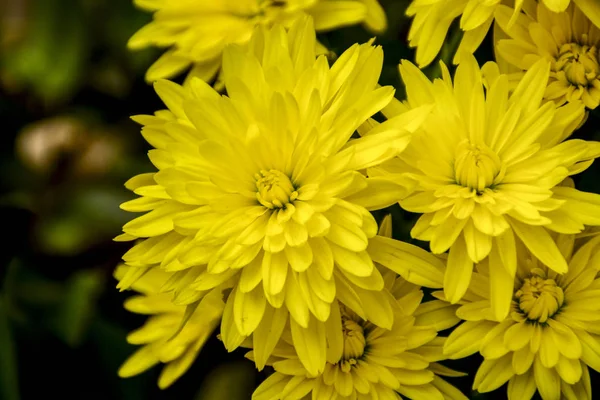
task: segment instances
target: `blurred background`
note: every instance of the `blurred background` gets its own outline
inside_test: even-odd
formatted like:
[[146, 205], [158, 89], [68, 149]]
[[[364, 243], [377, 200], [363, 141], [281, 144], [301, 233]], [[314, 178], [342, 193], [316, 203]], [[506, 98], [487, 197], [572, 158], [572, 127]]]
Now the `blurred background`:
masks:
[[[150, 86], [142, 80], [145, 70], [162, 51], [155, 49], [130, 53], [125, 46], [129, 37], [152, 17], [134, 8], [130, 0], [0, 0], [0, 220], [3, 225], [0, 258], [0, 400], [36, 399], [41, 390], [49, 398], [74, 399], [117, 399], [246, 400], [264, 376], [243, 358], [244, 351], [228, 354], [214, 336], [207, 344], [190, 371], [165, 392], [156, 386], [159, 367], [134, 378], [122, 379], [117, 376], [118, 367], [135, 348], [125, 341], [126, 333], [142, 325], [144, 317], [125, 312], [121, 304], [130, 293], [118, 293], [111, 273], [130, 244], [111, 241], [131, 216], [119, 209], [119, 204], [133, 197], [122, 184], [133, 175], [154, 170], [145, 155], [149, 149], [130, 117], [164, 108]], [[405, 40], [410, 21], [403, 15], [409, 0], [381, 0], [389, 17], [389, 31], [377, 40], [385, 49], [385, 66], [380, 83], [398, 87], [397, 98], [404, 96], [396, 67], [401, 58], [413, 59]], [[321, 40], [338, 54], [354, 43], [367, 41], [371, 36], [359, 26], [321, 35]], [[415, 217], [394, 208], [396, 237], [409, 241], [408, 232]], [[449, 61], [461, 35], [455, 25], [440, 57]], [[580, 178], [581, 188], [598, 192], [597, 169], [593, 168]], [[595, 121], [578, 133], [589, 138], [597, 136], [598, 116], [590, 116]], [[481, 63], [492, 58], [490, 37], [478, 55]], [[474, 370], [476, 360], [466, 359], [451, 366]], [[455, 383], [470, 394], [470, 378]], [[431, 77], [439, 73], [436, 66], [426, 69]], [[471, 398], [485, 398], [475, 394]]]

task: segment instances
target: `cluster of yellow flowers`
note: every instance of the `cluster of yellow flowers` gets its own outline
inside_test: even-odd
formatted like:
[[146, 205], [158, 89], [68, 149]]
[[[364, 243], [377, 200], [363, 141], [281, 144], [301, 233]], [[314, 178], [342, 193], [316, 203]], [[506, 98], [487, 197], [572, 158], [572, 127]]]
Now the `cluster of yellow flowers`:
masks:
[[[587, 169], [600, 154], [600, 142], [568, 138], [586, 122], [587, 112], [600, 104], [600, 3], [595, 0], [413, 0], [406, 13], [414, 18], [408, 39], [420, 67], [429, 64], [437, 55], [452, 21], [462, 14], [459, 27], [465, 31], [457, 54], [455, 75], [441, 62], [441, 77], [431, 81], [413, 63], [403, 60], [398, 68], [406, 89], [406, 100], [395, 100], [393, 87], [379, 85], [384, 50], [372, 42], [352, 45], [331, 64], [315, 33], [360, 22], [374, 33], [386, 29], [385, 13], [376, 0], [135, 0], [138, 5], [154, 12], [154, 20], [131, 38], [131, 48], [153, 45], [170, 47], [146, 74], [150, 81], [190, 70], [183, 85], [159, 79], [154, 86], [167, 109], [134, 118], [152, 149], [148, 156], [158, 171], [134, 176], [125, 186], [140, 197], [122, 204], [122, 209], [143, 214], [126, 224], [117, 240], [135, 242], [115, 272], [119, 288], [140, 292], [124, 304], [129, 311], [150, 315], [146, 324], [127, 338], [131, 343], [143, 345], [118, 371], [122, 377], [132, 376], [160, 363], [166, 364], [158, 381], [163, 389], [187, 371], [215, 329], [228, 352], [243, 346], [258, 370], [275, 371], [254, 391], [253, 400], [467, 399], [449, 381], [464, 374], [438, 363], [479, 353], [484, 359], [474, 377], [473, 389], [487, 393], [507, 384], [508, 399], [530, 399], [537, 391], [543, 399], [592, 399], [589, 368], [600, 371], [600, 234], [600, 195], [577, 190], [571, 177]], [[429, 243], [430, 251], [392, 238], [391, 217], [377, 221], [371, 212], [395, 205], [421, 215], [411, 231], [412, 237]], [[496, 60], [480, 67], [472, 55], [494, 22]], [[433, 289], [434, 300], [425, 301], [423, 288]]]

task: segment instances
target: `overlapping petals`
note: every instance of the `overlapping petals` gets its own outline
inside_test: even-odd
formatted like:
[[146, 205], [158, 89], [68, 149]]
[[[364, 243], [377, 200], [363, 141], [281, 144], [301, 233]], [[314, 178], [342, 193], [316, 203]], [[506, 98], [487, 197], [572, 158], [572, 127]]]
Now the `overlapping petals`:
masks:
[[[372, 259], [380, 260], [396, 270], [407, 271], [406, 264], [423, 265], [425, 273], [413, 274], [429, 281], [439, 281], [440, 261], [420, 248], [375, 238], [378, 226], [368, 210], [386, 207], [408, 191], [401, 185], [385, 179], [367, 178], [362, 171], [394, 157], [406, 147], [416, 126], [432, 108], [427, 105], [380, 124], [369, 118], [388, 104], [393, 96], [393, 88], [377, 86], [383, 58], [382, 49], [368, 43], [351, 47], [330, 68], [324, 55], [315, 59], [316, 38], [310, 19], [292, 25], [289, 33], [280, 26], [267, 30], [258, 28], [248, 46], [231, 46], [224, 52], [223, 73], [228, 96], [222, 96], [198, 78], [185, 87], [166, 81], [157, 82], [156, 90], [169, 109], [135, 119], [143, 125], [142, 135], [155, 147], [148, 155], [159, 171], [136, 176], [126, 186], [142, 197], [123, 204], [123, 209], [146, 213], [126, 224], [120, 240], [145, 239], [123, 256], [131, 268], [118, 285], [122, 290], [151, 268], [160, 268], [173, 274], [162, 290], [172, 292], [174, 303], [194, 308], [212, 289], [229, 286], [220, 334], [227, 349], [233, 350], [254, 333], [255, 346], [260, 350], [256, 365], [262, 369], [288, 318], [300, 359], [312, 374], [324, 370], [326, 358], [326, 326], [335, 298], [366, 320], [389, 330], [394, 320], [383, 289], [383, 280]], [[276, 326], [274, 337], [263, 334]], [[351, 138], [359, 127], [363, 137]]]
[[555, 242], [570, 265], [567, 273], [560, 275], [540, 262], [522, 245], [517, 250], [518, 258], [511, 312], [504, 320], [498, 322], [492, 319], [489, 281], [491, 277], [491, 265], [486, 262], [479, 264], [457, 314], [464, 322], [451, 333], [443, 349], [450, 358], [460, 358], [478, 352], [485, 358], [475, 377], [474, 389], [483, 392], [493, 391], [508, 382], [508, 399], [532, 398], [537, 390], [544, 400], [560, 398], [573, 399], [592, 399], [589, 368], [599, 371], [600, 367], [600, 339], [598, 335], [599, 313], [598, 288], [600, 284], [597, 261], [600, 238], [597, 234], [591, 239], [575, 239], [575, 235], [557, 235]]
[[515, 245], [519, 240], [552, 269], [560, 273], [566, 272], [567, 264], [552, 240], [548, 230], [564, 233], [579, 233], [587, 225], [597, 225], [600, 212], [600, 195], [581, 192], [565, 184], [559, 186], [566, 178], [587, 168], [600, 153], [600, 143], [580, 140], [566, 140], [584, 118], [584, 105], [578, 101], [557, 109], [555, 103], [542, 101], [551, 65], [542, 59], [530, 69], [514, 90], [510, 93], [507, 76], [498, 74], [496, 64], [490, 63], [484, 67], [489, 78], [484, 82], [475, 58], [469, 58], [458, 67], [453, 81], [442, 64], [443, 78], [431, 82], [411, 63], [403, 62], [400, 68], [407, 90], [407, 101], [400, 109], [435, 103], [435, 108], [417, 132], [408, 148], [397, 158], [372, 169], [375, 175], [386, 175], [397, 182], [412, 180], [418, 183], [412, 194], [399, 200], [400, 206], [409, 211], [423, 214], [411, 231], [413, 237], [430, 242], [430, 249], [437, 254], [450, 250], [443, 288], [450, 301], [456, 302], [465, 294], [475, 264], [489, 257], [492, 273], [490, 283], [494, 288], [492, 300], [496, 317], [502, 320], [509, 311], [515, 268]]
[[215, 0], [207, 1], [185, 0], [170, 1], [160, 0], [134, 0], [137, 6], [153, 13], [153, 20], [132, 36], [127, 45], [133, 50], [153, 46], [169, 49], [147, 70], [146, 79], [151, 82], [163, 78], [170, 78], [191, 67], [188, 77], [197, 77], [206, 81], [211, 80], [220, 71], [223, 51], [228, 44], [241, 44], [249, 41], [256, 26], [270, 27], [274, 24], [279, 24], [289, 27], [297, 20], [311, 15], [314, 19], [317, 31], [325, 31], [361, 23], [372, 32], [380, 32], [386, 29], [386, 15], [377, 0], [353, 0], [341, 2], [334, 0], [287, 0], [283, 1], [265, 0]]

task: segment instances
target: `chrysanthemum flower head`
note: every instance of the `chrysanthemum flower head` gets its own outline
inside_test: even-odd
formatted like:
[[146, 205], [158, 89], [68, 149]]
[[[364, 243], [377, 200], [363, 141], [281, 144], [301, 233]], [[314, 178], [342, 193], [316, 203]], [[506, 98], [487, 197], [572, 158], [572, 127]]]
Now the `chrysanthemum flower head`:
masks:
[[[503, 318], [508, 312], [513, 291], [513, 280], [516, 268], [515, 243], [520, 240], [542, 261], [559, 273], [565, 273], [568, 266], [548, 232], [577, 233], [584, 229], [584, 224], [597, 225], [600, 221], [600, 196], [581, 192], [565, 185], [557, 187], [568, 176], [583, 170], [600, 154], [600, 143], [577, 140], [564, 141], [584, 117], [584, 104], [575, 102], [560, 108], [552, 102], [541, 103], [551, 67], [542, 59], [528, 71], [513, 92], [509, 93], [508, 76], [489, 73], [494, 79], [483, 85], [481, 72], [474, 58], [470, 57], [458, 66], [453, 83], [446, 67], [442, 64], [443, 78], [431, 82], [412, 63], [404, 62], [399, 66], [407, 89], [407, 102], [397, 106], [401, 108], [433, 103], [435, 108], [416, 132], [409, 146], [399, 157], [373, 169], [374, 175], [388, 174], [389, 179], [411, 179], [418, 183], [413, 193], [398, 202], [405, 210], [423, 214], [411, 231], [412, 237], [430, 242], [431, 252], [438, 254], [449, 251], [443, 289], [450, 301], [457, 302], [467, 290], [474, 265], [489, 256], [493, 306], [496, 317]], [[484, 68], [497, 71], [495, 64], [491, 63]]]
[[148, 81], [172, 77], [192, 66], [189, 77], [198, 77], [204, 80], [211, 80], [220, 69], [223, 50], [228, 44], [248, 42], [256, 25], [271, 26], [276, 23], [289, 27], [295, 21], [308, 15], [313, 17], [317, 31], [326, 31], [345, 26], [363, 23], [370, 31], [379, 32], [385, 30], [387, 24], [385, 14], [377, 0], [353, 0], [341, 2], [337, 0], [224, 0], [199, 1], [195, 0], [133, 0], [138, 7], [153, 12], [153, 21], [145, 26], [132, 36], [127, 45], [132, 49], [140, 49], [150, 46], [165, 47], [169, 49], [151, 66], [146, 75]]
[[445, 345], [445, 354], [452, 358], [460, 358], [478, 352], [485, 358], [476, 375], [473, 388], [481, 392], [488, 392], [496, 389], [508, 382], [508, 399], [531, 399], [537, 390], [544, 400], [556, 399], [583, 400], [592, 398], [588, 368], [600, 371], [600, 284], [598, 264], [600, 240], [598, 235], [582, 245], [573, 235], [556, 235], [556, 244], [569, 264], [568, 272], [561, 275], [542, 263], [523, 246], [518, 246], [518, 265], [515, 280], [510, 314], [503, 321], [494, 321], [492, 317], [489, 284], [492, 266], [487, 262], [480, 263], [456, 314], [465, 321], [451, 333]]
[[[262, 369], [289, 316], [292, 335], [301, 360], [313, 374], [323, 370], [326, 357], [326, 324], [335, 298], [362, 317], [383, 328], [391, 328], [394, 318], [382, 289], [384, 282], [371, 257], [377, 256], [397, 270], [404, 271], [408, 263], [432, 269], [431, 281], [444, 265], [433, 256], [416, 247], [379, 241], [367, 249], [377, 233], [377, 224], [368, 210], [386, 207], [406, 192], [403, 187], [383, 178], [367, 178], [361, 171], [396, 156], [409, 143], [410, 135], [405, 126], [413, 127], [432, 109], [427, 105], [380, 124], [368, 123], [374, 128], [364, 132], [365, 121], [388, 104], [395, 93], [391, 87], [377, 87], [383, 56], [381, 48], [368, 44], [351, 46], [330, 68], [324, 55], [314, 60], [315, 32], [310, 20], [298, 21], [288, 32], [281, 26], [256, 31], [248, 46], [233, 45], [225, 50], [223, 72], [228, 96], [222, 96], [198, 78], [185, 87], [159, 80], [155, 89], [170, 109], [135, 119], [144, 125], [142, 133], [155, 148], [148, 155], [159, 171], [134, 177], [126, 186], [142, 197], [122, 205], [125, 210], [147, 212], [124, 226], [122, 240], [146, 238], [123, 257], [127, 264], [135, 267], [121, 280], [121, 289], [149, 269], [160, 268], [174, 273], [164, 289], [174, 292], [174, 303], [194, 306], [207, 292], [225, 283], [227, 300], [221, 327], [223, 342], [230, 351], [254, 332], [257, 366]], [[365, 136], [348, 141], [359, 126]]]
[[[203, 299], [191, 314], [185, 315], [186, 307], [172, 304], [171, 295], [167, 293], [161, 293], [161, 287], [168, 279], [170, 274], [154, 268], [131, 286], [140, 293], [125, 300], [125, 308], [129, 311], [150, 316], [144, 326], [130, 333], [127, 337], [127, 341], [132, 344], [142, 345], [121, 367], [118, 372], [120, 377], [128, 377], [136, 375], [160, 363], [166, 364], [159, 377], [158, 386], [163, 389], [169, 386], [189, 369], [207, 340], [219, 324], [224, 307], [221, 291], [213, 291]], [[116, 279], [121, 279], [131, 267], [120, 265], [115, 272]], [[188, 323], [182, 326], [184, 318]]]
[[551, 11], [542, 3], [537, 4], [533, 1], [526, 1], [524, 12], [519, 14], [515, 24], [509, 27], [509, 19], [514, 11], [506, 6], [500, 6], [495, 14], [498, 23], [510, 38], [499, 40], [496, 44], [497, 53], [510, 64], [520, 70], [527, 70], [541, 58], [551, 61], [551, 74], [544, 97], [560, 104], [579, 99], [590, 109], [596, 108], [600, 102], [600, 29], [592, 23], [582, 10], [573, 3], [564, 12], [556, 13]]
[[[472, 54], [481, 44], [494, 20], [494, 13], [501, 4], [503, 0], [413, 0], [407, 10], [407, 15], [414, 18], [409, 34], [409, 46], [417, 48], [416, 59], [418, 66], [423, 67], [431, 63], [440, 51], [453, 20], [460, 16], [460, 27], [464, 32], [457, 52], [454, 58], [454, 63], [461, 63], [461, 58], [465, 53]], [[595, 25], [600, 27], [600, 6], [596, 0], [573, 0], [586, 14]], [[571, 0], [540, 0], [551, 10], [555, 12], [565, 11]], [[513, 23], [523, 5], [523, 0], [515, 0], [515, 12], [512, 14], [511, 23]]]
[[[384, 291], [393, 299], [394, 323], [391, 329], [384, 329], [364, 320], [346, 306], [336, 303], [332, 306], [331, 325], [333, 342], [331, 354], [323, 373], [317, 374], [310, 373], [299, 360], [289, 334], [284, 333], [269, 362], [276, 371], [258, 387], [253, 396], [253, 400], [330, 399], [400, 399], [404, 396], [416, 400], [467, 399], [462, 393], [440, 377], [463, 375], [437, 363], [445, 358], [442, 353], [445, 339], [436, 335], [438, 331], [449, 328], [456, 323], [455, 306], [449, 306], [437, 300], [421, 304], [423, 293], [418, 286], [409, 283], [392, 272], [382, 272], [386, 283]], [[255, 356], [253, 350], [248, 355], [252, 360]]]

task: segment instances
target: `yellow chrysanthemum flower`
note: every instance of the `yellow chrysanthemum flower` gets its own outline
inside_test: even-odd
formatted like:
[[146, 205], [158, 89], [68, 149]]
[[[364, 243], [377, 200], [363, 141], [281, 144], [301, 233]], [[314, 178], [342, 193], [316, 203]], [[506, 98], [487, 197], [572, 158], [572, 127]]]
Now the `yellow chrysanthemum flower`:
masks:
[[[308, 370], [316, 374], [325, 367], [326, 327], [331, 304], [336, 298], [373, 324], [390, 329], [394, 318], [386, 302], [381, 275], [374, 266], [372, 257], [402, 273], [411, 265], [418, 265], [424, 280], [440, 287], [442, 263], [424, 250], [389, 239], [376, 239], [377, 225], [369, 210], [387, 207], [406, 191], [403, 187], [383, 178], [368, 178], [360, 171], [396, 156], [408, 143], [411, 135], [404, 128], [414, 129], [432, 107], [422, 107], [380, 124], [367, 121], [391, 101], [394, 89], [377, 86], [383, 58], [382, 48], [368, 44], [351, 46], [330, 68], [324, 55], [315, 60], [316, 36], [311, 20], [298, 21], [288, 32], [281, 26], [257, 29], [248, 46], [233, 45], [225, 49], [223, 71], [228, 96], [222, 96], [198, 78], [185, 87], [161, 80], [154, 86], [169, 109], [135, 119], [144, 125], [141, 133], [156, 148], [148, 154], [159, 172], [139, 175], [125, 185], [142, 197], [122, 205], [122, 209], [146, 213], [123, 226], [124, 234], [118, 240], [147, 238], [124, 255], [125, 262], [133, 267], [118, 286], [124, 288], [147, 270], [159, 267], [175, 273], [166, 288], [173, 288], [175, 304], [196, 304], [210, 290], [224, 282], [235, 281], [224, 310], [221, 333], [226, 348], [232, 350], [254, 332], [254, 347], [260, 350], [256, 365], [262, 369], [288, 318], [298, 353]], [[364, 137], [349, 140], [359, 126]]]
[[325, 31], [360, 23], [373, 32], [380, 32], [386, 29], [386, 15], [377, 0], [217, 0], [206, 1], [190, 0], [133, 0], [137, 6], [154, 13], [152, 22], [145, 26], [132, 36], [127, 46], [132, 49], [139, 49], [151, 46], [170, 48], [147, 70], [146, 79], [150, 81], [172, 77], [192, 66], [189, 77], [198, 77], [207, 81], [212, 79], [220, 69], [223, 49], [230, 44], [248, 42], [256, 25], [271, 26], [276, 23], [282, 24], [288, 27], [295, 21], [308, 15], [313, 17], [317, 31]]
[[[404, 396], [416, 400], [467, 399], [462, 393], [439, 376], [462, 376], [436, 362], [446, 358], [442, 355], [445, 338], [437, 337], [437, 332], [454, 326], [458, 320], [455, 314], [456, 307], [438, 300], [422, 303], [423, 293], [418, 286], [409, 283], [392, 272], [381, 270], [385, 283], [384, 291], [392, 298], [394, 323], [390, 330], [384, 329], [364, 320], [350, 309], [337, 302], [333, 302], [330, 326], [332, 342], [328, 352], [327, 364], [323, 373], [317, 374], [309, 373], [299, 360], [288, 332], [284, 333], [269, 362], [276, 371], [258, 387], [253, 396], [252, 400], [331, 399], [400, 399]], [[255, 356], [255, 350], [246, 355], [252, 360]]]
[[[459, 63], [463, 54], [467, 53], [472, 54], [479, 47], [486, 35], [494, 19], [494, 13], [503, 0], [413, 0], [407, 10], [407, 15], [414, 18], [409, 34], [409, 46], [417, 48], [416, 61], [421, 68], [431, 63], [439, 52], [446, 37], [449, 28], [454, 19], [460, 16], [460, 27], [464, 32], [457, 52], [454, 59], [454, 63]], [[596, 0], [573, 0], [596, 26], [600, 27], [600, 3]], [[543, 0], [544, 4], [553, 11], [558, 12], [563, 11], [568, 7], [570, 0]], [[515, 0], [515, 6], [516, 10], [515, 17], [523, 5], [523, 0]]]
[[[160, 291], [171, 275], [159, 269], [153, 269], [133, 284], [132, 288], [141, 293], [126, 299], [124, 306], [128, 311], [150, 316], [144, 326], [130, 333], [127, 337], [129, 343], [143, 346], [127, 359], [118, 372], [120, 377], [128, 377], [136, 375], [160, 363], [166, 364], [159, 377], [158, 386], [163, 389], [169, 386], [188, 370], [207, 340], [219, 324], [224, 307], [221, 292], [216, 290], [205, 296], [191, 315], [185, 315], [186, 307], [174, 305], [171, 300], [172, 295]], [[115, 272], [116, 279], [121, 279], [131, 267], [120, 265]], [[182, 326], [184, 318], [188, 323]]]
[[[489, 87], [485, 92], [481, 72], [474, 57], [468, 57], [457, 69], [453, 82], [446, 67], [442, 64], [443, 78], [430, 82], [419, 69], [409, 62], [403, 62], [399, 68], [407, 90], [407, 103], [395, 105], [400, 109], [434, 103], [435, 108], [416, 132], [409, 146], [399, 157], [371, 170], [370, 175], [385, 175], [399, 182], [408, 179], [418, 183], [412, 194], [398, 202], [406, 210], [422, 214], [410, 234], [415, 238], [430, 242], [431, 251], [436, 254], [449, 252], [443, 288], [450, 302], [458, 302], [469, 285], [474, 264], [488, 257], [491, 265], [492, 304], [497, 318], [504, 318], [509, 310], [516, 267], [515, 242], [519, 240], [552, 269], [561, 273], [567, 272], [567, 265], [547, 230], [565, 233], [578, 233], [584, 229], [584, 224], [596, 225], [600, 224], [600, 195], [581, 192], [571, 187], [556, 187], [566, 178], [587, 168], [600, 153], [600, 143], [580, 140], [565, 140], [584, 117], [584, 104], [574, 102], [558, 109], [553, 102], [541, 103], [549, 74], [549, 63], [542, 59], [528, 71], [515, 89], [510, 93], [507, 75], [487, 73], [496, 77], [485, 84]], [[497, 72], [497, 66], [490, 62], [483, 69]]]
[[592, 395], [588, 367], [600, 372], [600, 281], [598, 257], [600, 248], [600, 236], [596, 236], [582, 245], [575, 239], [575, 235], [557, 235], [556, 244], [569, 263], [569, 270], [562, 276], [540, 262], [522, 246], [518, 247], [518, 260], [510, 316], [499, 322], [492, 319], [489, 283], [492, 266], [486, 261], [478, 265], [470, 286], [456, 314], [465, 321], [453, 331], [446, 342], [444, 352], [451, 358], [461, 358], [479, 352], [485, 358], [475, 377], [473, 388], [481, 392], [488, 392], [496, 389], [508, 382], [508, 399], [531, 399], [537, 390], [543, 399], [592, 400]]
[[514, 10], [505, 6], [500, 6], [496, 14], [497, 22], [510, 38], [497, 41], [496, 50], [500, 57], [520, 70], [528, 70], [538, 59], [543, 58], [551, 62], [550, 79], [544, 97], [561, 105], [569, 101], [580, 100], [590, 109], [596, 108], [600, 102], [600, 29], [594, 25], [574, 3], [563, 13], [553, 13], [542, 3], [537, 4], [532, 0], [526, 0], [525, 13], [520, 13], [514, 25], [509, 26], [509, 20]]

